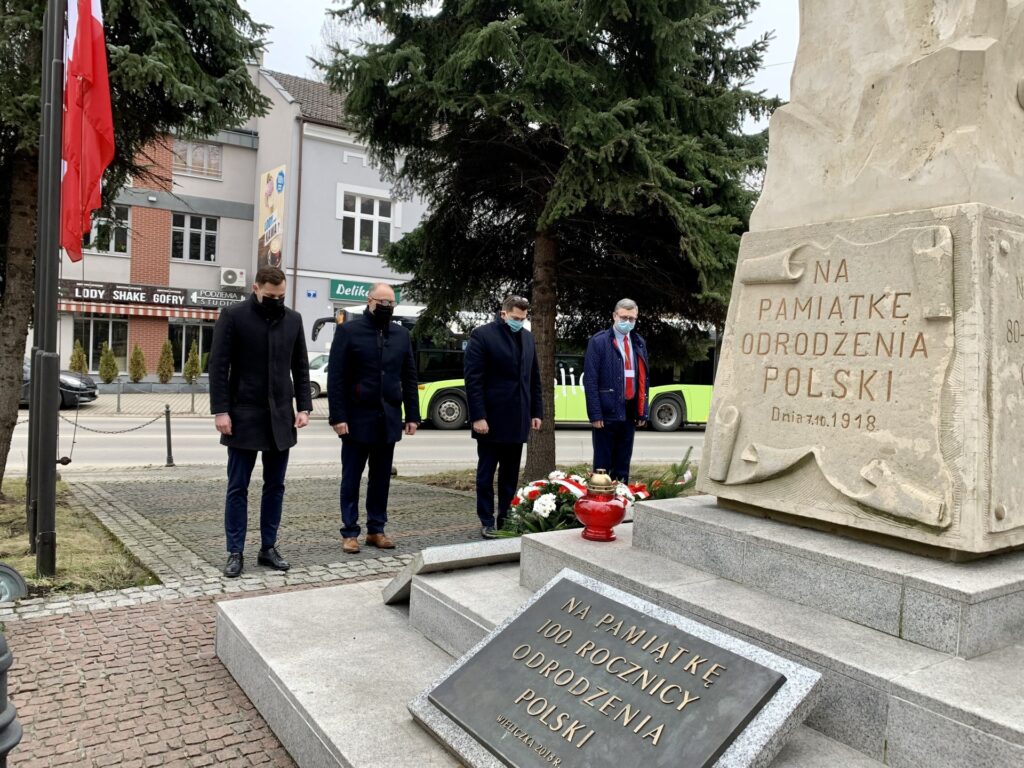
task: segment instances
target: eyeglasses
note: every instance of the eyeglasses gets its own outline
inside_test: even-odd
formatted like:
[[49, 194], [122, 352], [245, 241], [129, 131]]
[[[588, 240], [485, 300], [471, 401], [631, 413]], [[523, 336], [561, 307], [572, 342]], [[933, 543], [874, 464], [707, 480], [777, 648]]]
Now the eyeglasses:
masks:
[[378, 304], [385, 307], [393, 307], [398, 303], [394, 300], [386, 299], [380, 299], [373, 297], [369, 297]]

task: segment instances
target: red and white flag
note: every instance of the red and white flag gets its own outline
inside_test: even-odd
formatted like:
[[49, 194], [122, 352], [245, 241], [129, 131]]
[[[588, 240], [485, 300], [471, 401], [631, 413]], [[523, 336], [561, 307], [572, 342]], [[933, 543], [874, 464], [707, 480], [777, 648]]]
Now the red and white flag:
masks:
[[101, 4], [101, 0], [68, 0], [63, 132], [61, 197], [61, 244], [73, 262], [82, 259], [82, 237], [91, 231], [91, 213], [101, 206], [101, 183], [104, 172], [114, 156], [114, 135]]

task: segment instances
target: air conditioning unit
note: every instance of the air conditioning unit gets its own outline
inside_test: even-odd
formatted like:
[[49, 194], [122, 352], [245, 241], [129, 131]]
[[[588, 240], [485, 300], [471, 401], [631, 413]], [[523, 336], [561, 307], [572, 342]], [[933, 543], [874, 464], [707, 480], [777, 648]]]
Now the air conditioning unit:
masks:
[[220, 285], [224, 288], [233, 288], [243, 290], [247, 287], [246, 278], [246, 269], [230, 268], [222, 267], [220, 270]]

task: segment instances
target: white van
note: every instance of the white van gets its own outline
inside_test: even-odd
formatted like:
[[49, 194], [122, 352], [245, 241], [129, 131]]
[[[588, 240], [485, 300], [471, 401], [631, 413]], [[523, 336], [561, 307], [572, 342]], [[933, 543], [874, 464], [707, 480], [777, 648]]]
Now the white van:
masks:
[[311, 398], [315, 399], [326, 393], [327, 385], [327, 369], [329, 357], [328, 353], [316, 352], [309, 352], [309, 371]]

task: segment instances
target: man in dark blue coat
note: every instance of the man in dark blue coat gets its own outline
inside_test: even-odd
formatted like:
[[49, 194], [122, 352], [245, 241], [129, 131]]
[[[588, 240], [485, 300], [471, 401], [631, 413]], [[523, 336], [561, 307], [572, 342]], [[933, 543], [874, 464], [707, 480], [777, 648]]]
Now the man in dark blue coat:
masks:
[[[483, 538], [493, 538], [496, 526], [501, 528], [516, 491], [523, 445], [527, 442], [530, 430], [540, 430], [543, 411], [541, 385], [534, 341], [531, 333], [522, 327], [528, 315], [529, 303], [524, 297], [510, 296], [503, 301], [499, 316], [493, 321], [474, 330], [469, 340], [464, 357], [464, 376], [473, 438], [477, 440], [478, 461], [476, 477], [477, 512]], [[494, 477], [496, 468], [498, 472], [498, 507], [495, 516]]]
[[364, 470], [369, 462], [366, 506], [367, 520], [366, 544], [384, 549], [394, 548], [394, 543], [385, 533], [392, 461], [396, 442], [404, 435], [414, 435], [420, 419], [415, 361], [409, 331], [392, 320], [396, 300], [393, 288], [382, 282], [371, 287], [366, 310], [361, 315], [337, 327], [331, 347], [328, 368], [329, 421], [342, 441], [342, 472], [340, 492], [342, 550], [350, 555], [359, 552], [359, 484]]
[[[228, 484], [225, 513], [228, 560], [224, 572], [229, 578], [241, 575], [247, 524], [247, 491], [258, 453], [262, 454], [263, 482], [260, 517], [261, 545], [257, 562], [278, 570], [288, 570], [289, 566], [276, 549], [277, 533], [282, 514], [284, 482], [290, 448], [297, 443], [297, 429], [307, 425], [312, 407], [306, 345], [301, 315], [283, 305], [286, 289], [285, 274], [274, 266], [258, 270], [250, 299], [222, 310], [216, 324], [208, 367], [211, 409], [222, 444], [228, 447]], [[292, 410], [293, 399], [299, 412]]]
[[649, 408], [649, 367], [647, 349], [643, 338], [633, 331], [638, 317], [638, 306], [632, 299], [622, 299], [616, 305], [612, 318], [612, 327], [593, 335], [589, 341], [584, 361], [583, 385], [588, 415], [593, 429], [594, 469], [605, 469], [615, 479], [628, 483], [635, 428], [647, 423]]

